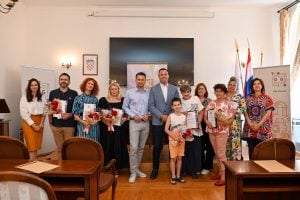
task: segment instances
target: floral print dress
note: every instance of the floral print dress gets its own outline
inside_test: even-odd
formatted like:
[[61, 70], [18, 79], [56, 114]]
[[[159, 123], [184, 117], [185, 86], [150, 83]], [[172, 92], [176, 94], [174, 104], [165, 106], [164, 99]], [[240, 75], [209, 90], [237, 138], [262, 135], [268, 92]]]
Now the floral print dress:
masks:
[[236, 111], [235, 116], [235, 118], [230, 128], [230, 129], [227, 142], [226, 151], [226, 155], [228, 160], [242, 160], [242, 147], [241, 143], [242, 129], [242, 122], [241, 115], [245, 113], [246, 109], [246, 103], [242, 96], [240, 94], [236, 94], [230, 98], [232, 106]]

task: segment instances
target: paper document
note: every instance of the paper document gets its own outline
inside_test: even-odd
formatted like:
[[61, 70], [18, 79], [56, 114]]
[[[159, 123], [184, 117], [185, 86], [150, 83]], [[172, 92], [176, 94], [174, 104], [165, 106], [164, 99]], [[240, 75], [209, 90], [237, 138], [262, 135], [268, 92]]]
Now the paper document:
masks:
[[258, 160], [254, 161], [254, 162], [265, 169], [270, 172], [294, 172], [294, 170], [286, 166], [275, 160]]
[[16, 168], [17, 168], [30, 171], [36, 173], [40, 173], [54, 169], [60, 166], [58, 165], [50, 164], [45, 162], [37, 161], [32, 161], [34, 162], [30, 162], [20, 165], [16, 166]]

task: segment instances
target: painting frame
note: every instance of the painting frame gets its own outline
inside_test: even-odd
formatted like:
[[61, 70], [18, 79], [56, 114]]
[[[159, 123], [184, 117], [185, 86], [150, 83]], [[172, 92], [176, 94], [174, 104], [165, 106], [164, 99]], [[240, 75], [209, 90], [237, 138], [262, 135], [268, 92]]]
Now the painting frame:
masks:
[[98, 54], [83, 54], [82, 60], [83, 64], [83, 75], [98, 75]]

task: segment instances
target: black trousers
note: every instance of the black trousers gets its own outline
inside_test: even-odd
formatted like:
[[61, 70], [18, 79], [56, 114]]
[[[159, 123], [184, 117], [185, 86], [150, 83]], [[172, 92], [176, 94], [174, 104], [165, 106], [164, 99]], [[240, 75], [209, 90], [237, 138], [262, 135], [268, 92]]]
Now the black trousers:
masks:
[[[213, 169], [213, 163], [214, 151], [210, 141], [208, 133], [207, 133], [204, 131], [203, 132], [203, 136], [201, 136], [201, 151], [202, 165], [203, 169], [204, 169], [208, 170]], [[204, 130], [206, 129], [202, 129]]]
[[251, 160], [252, 153], [255, 147], [256, 146], [260, 143], [264, 141], [256, 138], [247, 138], [246, 141], [247, 139], [248, 146], [249, 160]]
[[153, 158], [153, 168], [154, 170], [158, 170], [159, 169], [160, 159], [161, 151], [163, 147], [163, 143], [165, 135], [164, 128], [166, 126], [162, 125], [156, 126], [157, 125], [152, 125], [152, 129], [153, 143], [153, 150], [152, 154]]
[[182, 159], [182, 163], [181, 174], [183, 175], [188, 174], [193, 175], [202, 170], [202, 166], [201, 149], [201, 137], [195, 136], [194, 135], [194, 140], [189, 142], [190, 141], [186, 141], [185, 144], [185, 155]]

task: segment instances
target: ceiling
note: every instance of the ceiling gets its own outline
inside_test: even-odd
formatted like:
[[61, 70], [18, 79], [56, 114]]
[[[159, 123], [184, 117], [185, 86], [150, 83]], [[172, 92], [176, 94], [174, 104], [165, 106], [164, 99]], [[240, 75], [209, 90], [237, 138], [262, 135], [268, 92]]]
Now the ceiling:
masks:
[[269, 7], [280, 8], [294, 1], [292, 0], [18, 0], [29, 6], [151, 6], [155, 7], [156, 6], [182, 6], [193, 7], [197, 6], [201, 7], [207, 6], [211, 7], [218, 6], [242, 6]]

